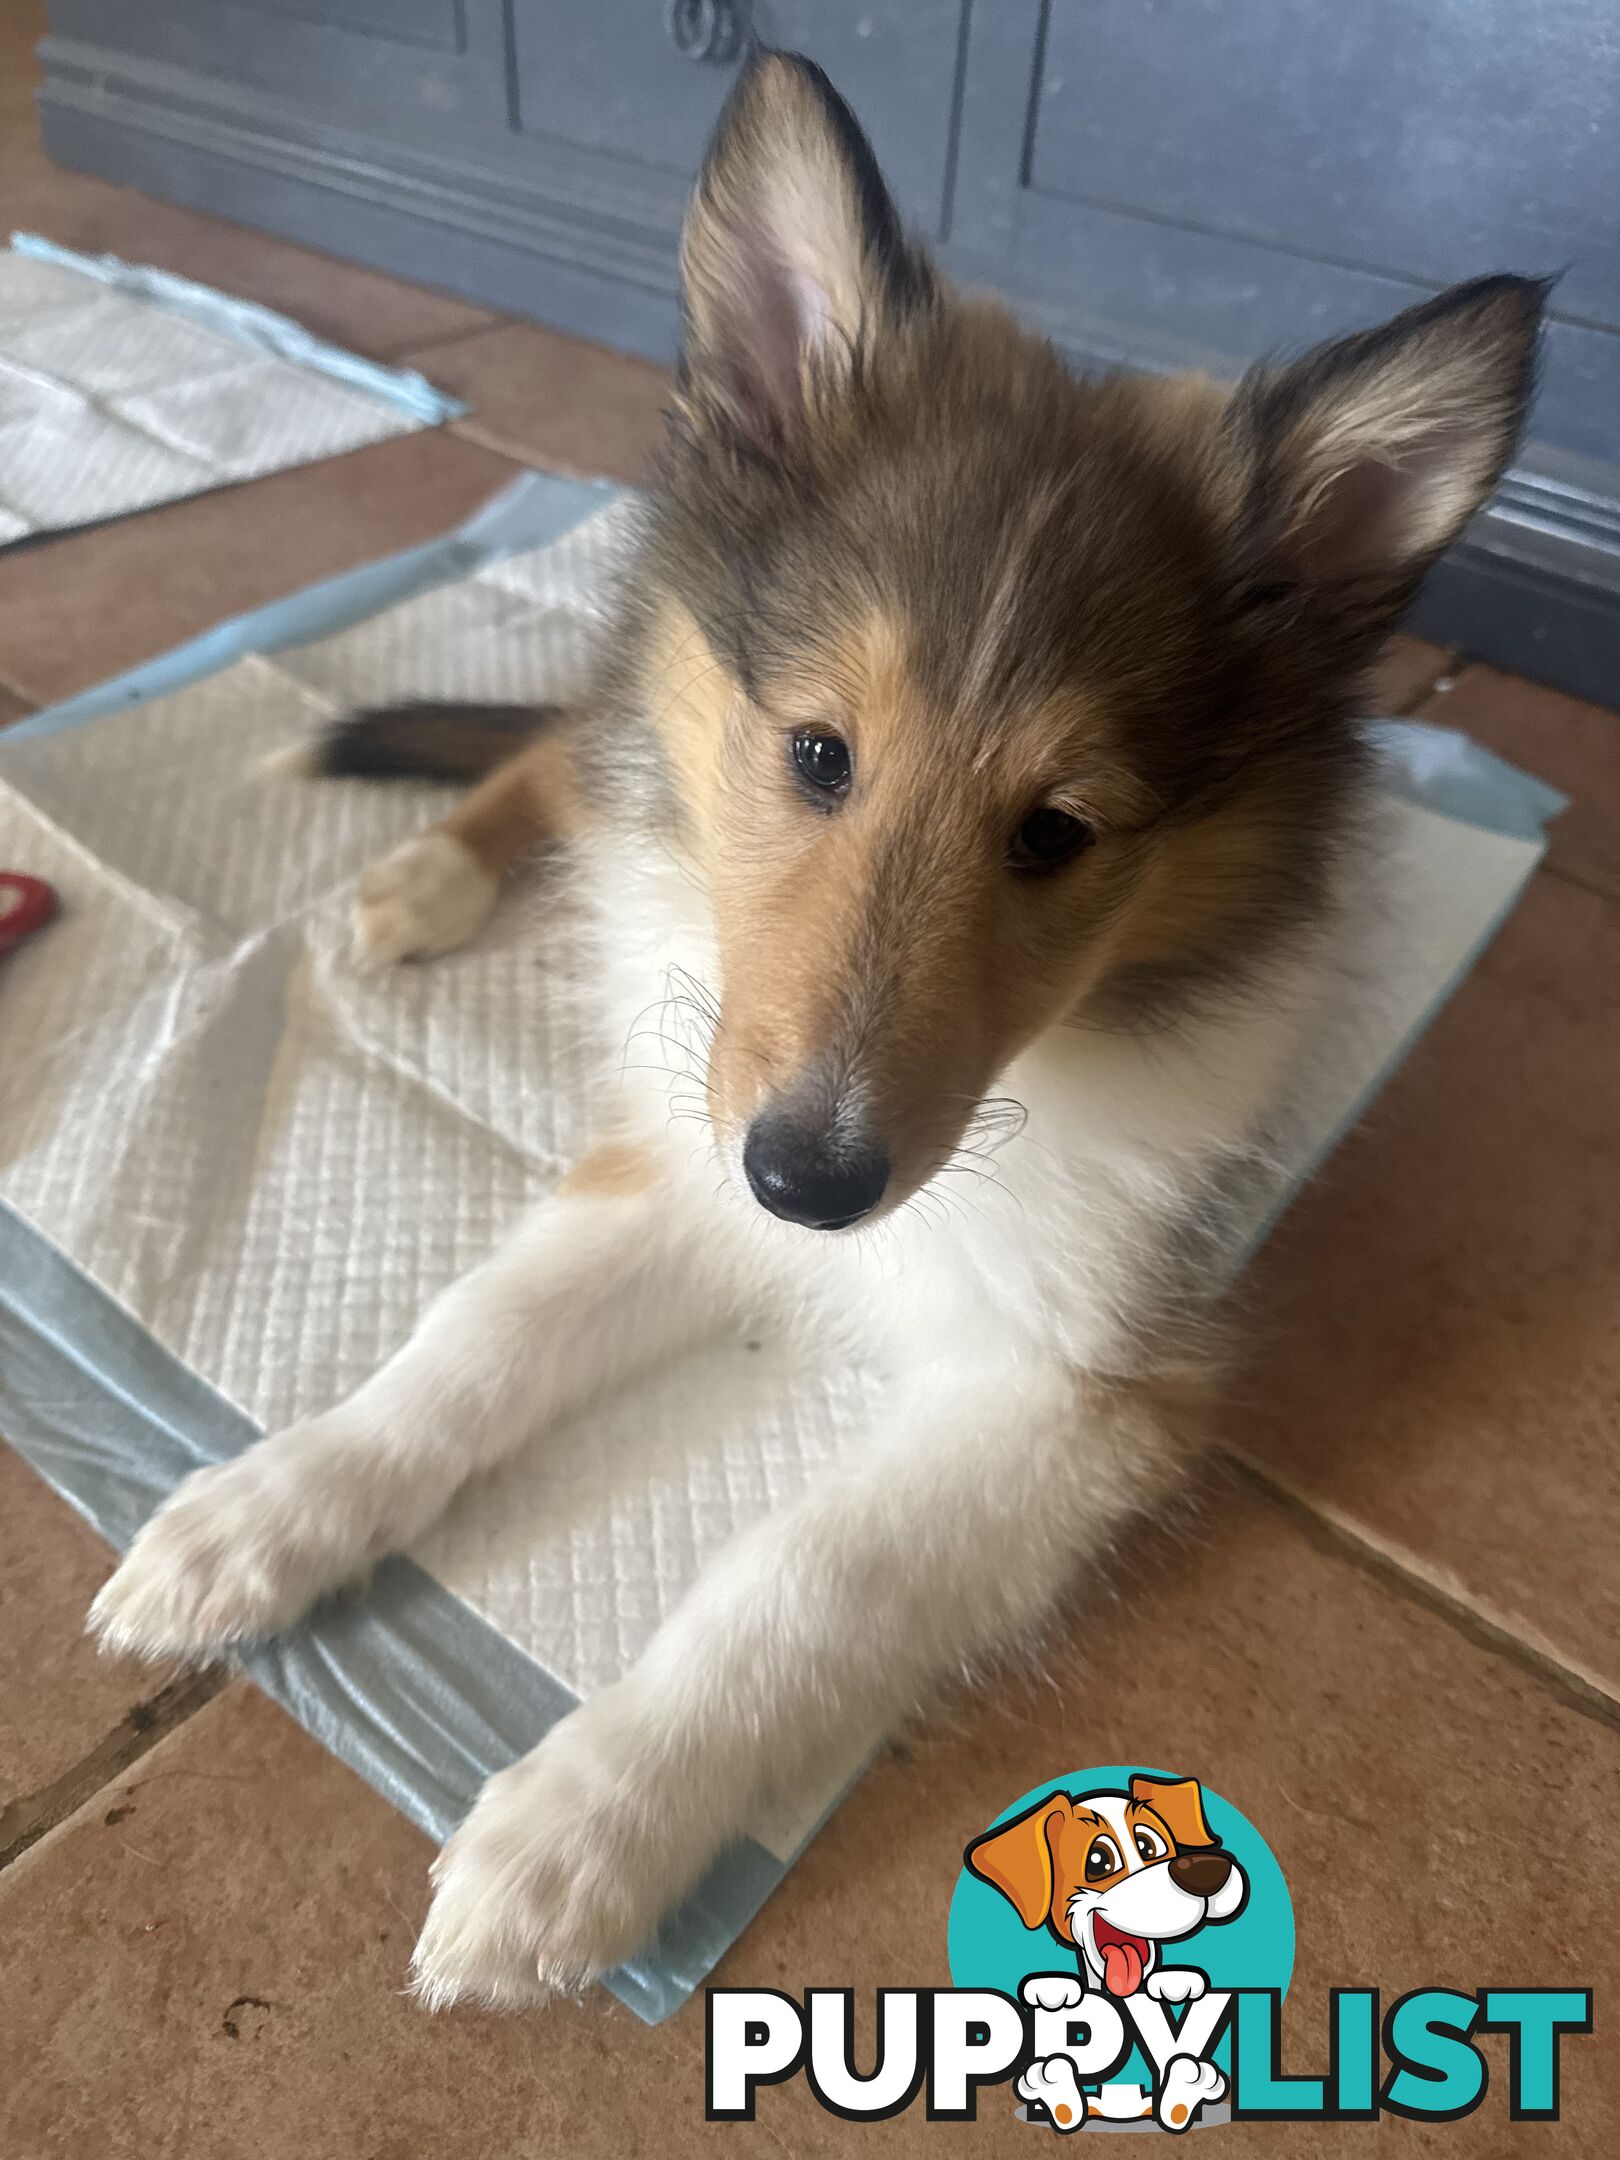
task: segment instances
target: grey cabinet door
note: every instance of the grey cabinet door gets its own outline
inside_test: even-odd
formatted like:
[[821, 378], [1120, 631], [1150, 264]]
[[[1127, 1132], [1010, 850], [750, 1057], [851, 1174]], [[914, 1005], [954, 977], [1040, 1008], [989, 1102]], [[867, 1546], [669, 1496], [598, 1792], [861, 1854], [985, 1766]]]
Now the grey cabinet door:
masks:
[[1608, 0], [1243, 0], [1000, 0], [975, 11], [969, 43], [953, 236], [962, 264], [1030, 296], [1060, 335], [1081, 348], [1172, 361], [1187, 352], [1226, 366], [1277, 346], [1296, 346], [1399, 308], [1440, 284], [1491, 269], [1564, 273], [1557, 292], [1537, 438], [1586, 459], [1620, 462], [1620, 11]]
[[[672, 39], [664, 0], [598, 0], [579, 8], [547, 0], [511, 0], [516, 117], [524, 133], [669, 181], [673, 217], [677, 213], [743, 48], [743, 41], [720, 45], [724, 60], [685, 57]], [[872, 138], [908, 220], [937, 237], [947, 221], [953, 125], [967, 0], [758, 0], [737, 14], [765, 44], [804, 52], [821, 64], [854, 107]]]
[[325, 128], [431, 152], [456, 151], [469, 142], [499, 140], [509, 129], [503, 0], [138, 0], [53, 0], [48, 56], [114, 63], [127, 56], [141, 103], [226, 114], [243, 135], [273, 145]]
[[326, 23], [372, 33], [384, 39], [401, 40], [458, 51], [466, 39], [461, 0], [228, 0], [228, 5], [278, 14], [305, 21]]

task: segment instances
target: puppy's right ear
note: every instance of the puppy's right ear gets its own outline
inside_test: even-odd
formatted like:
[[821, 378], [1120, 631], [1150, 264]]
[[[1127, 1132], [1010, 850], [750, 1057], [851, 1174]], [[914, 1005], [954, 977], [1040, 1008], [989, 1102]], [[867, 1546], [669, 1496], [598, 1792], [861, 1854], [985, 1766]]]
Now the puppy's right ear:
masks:
[[1227, 409], [1225, 428], [1248, 468], [1250, 570], [1261, 582], [1278, 581], [1381, 632], [1437, 555], [1456, 540], [1503, 475], [1522, 433], [1533, 387], [1548, 284], [1538, 279], [1503, 275], [1477, 279], [1422, 302], [1382, 326], [1329, 343], [1282, 368], [1258, 367], [1242, 380]]
[[819, 68], [798, 55], [763, 51], [746, 65], [726, 100], [696, 185], [682, 238], [683, 396], [705, 416], [722, 418], [753, 449], [784, 457], [802, 445], [819, 387], [850, 375], [873, 336], [934, 295], [933, 273], [924, 254], [909, 243], [869, 145], [848, 107]]
[[964, 1856], [966, 1867], [1009, 1898], [1026, 1928], [1042, 1927], [1051, 1916], [1055, 1887], [1055, 1870], [1051, 1836], [1057, 1825], [1073, 1815], [1072, 1802], [1065, 1794], [1053, 1794], [1004, 1826], [983, 1836], [968, 1847]]

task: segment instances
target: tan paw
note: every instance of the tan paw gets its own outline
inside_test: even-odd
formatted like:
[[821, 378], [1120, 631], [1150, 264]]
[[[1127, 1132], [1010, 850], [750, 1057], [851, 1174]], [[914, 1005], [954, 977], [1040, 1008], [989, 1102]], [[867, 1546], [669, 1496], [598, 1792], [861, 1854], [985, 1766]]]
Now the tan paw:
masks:
[[433, 957], [463, 947], [476, 936], [495, 907], [499, 883], [456, 838], [442, 831], [431, 831], [409, 841], [369, 867], [360, 878], [354, 912], [352, 956], [357, 967], [369, 972], [405, 959]]

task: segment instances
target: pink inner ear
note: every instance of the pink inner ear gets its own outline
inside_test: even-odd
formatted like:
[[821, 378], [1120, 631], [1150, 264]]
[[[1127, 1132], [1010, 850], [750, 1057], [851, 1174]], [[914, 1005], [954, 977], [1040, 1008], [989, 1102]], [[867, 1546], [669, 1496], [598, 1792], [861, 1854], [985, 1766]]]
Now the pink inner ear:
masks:
[[817, 281], [779, 261], [768, 241], [760, 234], [738, 243], [743, 267], [717, 347], [749, 434], [764, 448], [775, 448], [791, 440], [804, 416], [803, 361], [807, 351], [826, 342], [830, 312], [830, 298]]
[[1408, 471], [1370, 459], [1358, 462], [1336, 477], [1318, 498], [1287, 544], [1299, 573], [1311, 584], [1331, 585], [1366, 573], [1395, 568], [1407, 551], [1402, 544], [1412, 505], [1412, 480]]
[[1313, 584], [1329, 585], [1361, 576], [1396, 573], [1430, 546], [1430, 535], [1445, 530], [1461, 443], [1438, 431], [1429, 441], [1409, 444], [1398, 457], [1364, 456], [1338, 474], [1319, 495], [1286, 544], [1297, 573]]

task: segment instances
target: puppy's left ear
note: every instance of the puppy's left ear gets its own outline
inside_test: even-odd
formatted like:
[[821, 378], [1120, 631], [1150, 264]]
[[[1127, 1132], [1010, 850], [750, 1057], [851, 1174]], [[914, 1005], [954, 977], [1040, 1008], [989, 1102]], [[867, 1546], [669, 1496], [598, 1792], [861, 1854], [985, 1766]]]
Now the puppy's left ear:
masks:
[[1194, 1779], [1163, 1780], [1139, 1773], [1130, 1779], [1131, 1798], [1154, 1809], [1170, 1830], [1178, 1849], [1183, 1851], [1214, 1847], [1218, 1842], [1205, 1817], [1200, 1783]]
[[936, 283], [925, 253], [908, 241], [869, 144], [849, 108], [819, 67], [795, 54], [763, 51], [745, 66], [722, 109], [687, 215], [681, 247], [683, 318], [682, 391], [701, 413], [722, 418], [754, 450], [785, 456], [802, 447], [818, 390], [850, 376], [871, 340], [932, 298]]
[[1057, 1792], [1006, 1825], [979, 1838], [965, 1850], [964, 1858], [968, 1869], [993, 1886], [1013, 1904], [1025, 1928], [1041, 1928], [1052, 1915], [1056, 1893], [1056, 1876], [1052, 1839], [1057, 1826], [1074, 1814], [1070, 1797]]
[[1227, 409], [1227, 440], [1245, 468], [1245, 568], [1255, 590], [1295, 589], [1383, 619], [1405, 604], [1428, 565], [1457, 538], [1494, 489], [1517, 448], [1532, 394], [1547, 283], [1526, 277], [1492, 276], [1457, 286], [1371, 330], [1322, 346], [1289, 366], [1257, 369], [1244, 378]]

